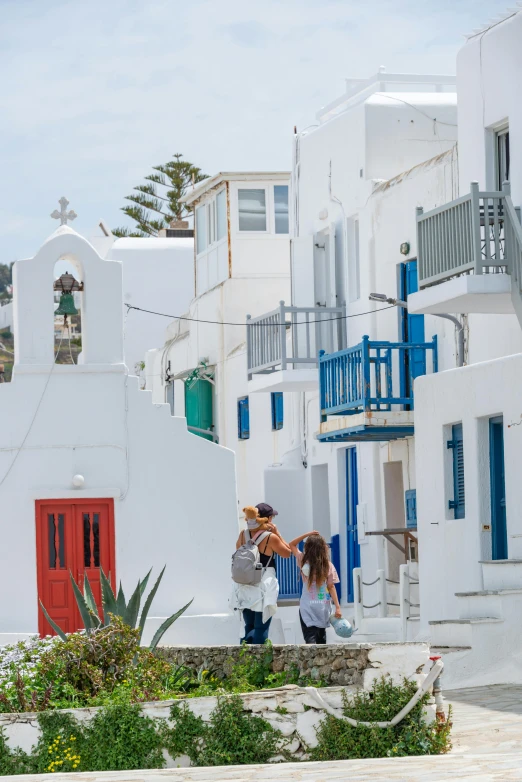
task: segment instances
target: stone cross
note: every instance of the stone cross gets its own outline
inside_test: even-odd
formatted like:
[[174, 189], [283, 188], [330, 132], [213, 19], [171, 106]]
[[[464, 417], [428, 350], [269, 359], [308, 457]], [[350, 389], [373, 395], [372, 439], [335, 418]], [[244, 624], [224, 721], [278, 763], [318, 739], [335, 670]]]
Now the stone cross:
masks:
[[78, 216], [73, 210], [67, 211], [67, 206], [69, 205], [69, 201], [65, 197], [59, 198], [59, 203], [61, 208], [59, 212], [56, 208], [51, 214], [52, 219], [60, 219], [60, 225], [67, 225], [68, 221], [72, 221]]

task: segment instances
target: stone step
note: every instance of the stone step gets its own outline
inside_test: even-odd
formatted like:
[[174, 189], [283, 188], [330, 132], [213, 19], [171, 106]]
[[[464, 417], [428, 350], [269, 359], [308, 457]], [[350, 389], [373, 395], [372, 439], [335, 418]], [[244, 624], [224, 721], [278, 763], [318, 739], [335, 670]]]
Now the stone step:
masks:
[[480, 616], [461, 619], [435, 620], [429, 622], [430, 627], [431, 646], [473, 646], [473, 627], [480, 625], [500, 623], [504, 621], [497, 617], [484, 617]]
[[522, 559], [509, 559], [507, 560], [494, 560], [481, 562], [483, 577], [483, 585], [485, 591], [491, 590], [522, 589]]

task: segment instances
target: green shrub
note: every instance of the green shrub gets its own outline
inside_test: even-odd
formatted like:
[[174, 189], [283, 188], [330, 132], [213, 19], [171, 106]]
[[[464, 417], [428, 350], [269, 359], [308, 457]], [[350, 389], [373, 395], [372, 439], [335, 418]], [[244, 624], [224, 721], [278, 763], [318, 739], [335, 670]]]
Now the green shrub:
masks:
[[30, 757], [22, 749], [11, 749], [8, 745], [5, 736], [4, 729], [0, 727], [0, 776], [26, 774], [34, 772]]
[[[450, 737], [451, 722], [426, 724], [423, 719], [423, 708], [430, 696], [426, 694], [397, 726], [385, 728], [359, 726], [354, 728], [347, 722], [329, 715], [322, 720], [316, 732], [320, 743], [310, 751], [310, 759], [319, 761], [435, 754], [446, 753], [451, 747]], [[395, 685], [388, 676], [375, 681], [370, 691], [359, 691], [349, 702], [345, 695], [343, 712], [345, 716], [360, 721], [377, 723], [391, 720], [410, 701], [417, 689], [416, 683], [405, 679], [402, 685]]]
[[288, 741], [282, 737], [281, 733], [260, 717], [244, 711], [242, 699], [237, 696], [220, 697], [208, 724], [191, 713], [186, 704], [180, 705], [174, 704], [171, 711], [171, 719], [174, 724], [174, 728], [166, 731], [165, 744], [172, 757], [187, 754], [194, 766], [212, 766], [267, 763], [269, 759], [279, 754], [285, 755], [285, 748]]
[[99, 710], [85, 730], [85, 742], [87, 747], [86, 766], [84, 770], [95, 771], [163, 768], [166, 762], [162, 752], [163, 742], [154, 720], [143, 714], [138, 704], [114, 704]]

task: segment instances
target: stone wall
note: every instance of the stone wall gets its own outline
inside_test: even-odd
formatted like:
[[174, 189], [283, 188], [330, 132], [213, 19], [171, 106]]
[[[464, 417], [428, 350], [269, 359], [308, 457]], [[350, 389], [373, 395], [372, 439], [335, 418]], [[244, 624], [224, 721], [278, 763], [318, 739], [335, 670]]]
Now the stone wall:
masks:
[[[273, 645], [272, 672], [298, 670], [300, 676], [323, 681], [331, 685], [368, 686], [375, 677], [375, 673], [392, 675], [398, 680], [416, 673], [429, 657], [429, 646], [421, 643], [400, 644], [390, 643], [378, 644], [347, 643], [327, 645]], [[221, 677], [229, 673], [233, 665], [239, 661], [242, 648], [236, 645], [232, 646], [196, 647], [159, 647], [156, 653], [173, 663], [197, 670], [206, 669]], [[267, 651], [263, 646], [250, 646], [247, 654], [262, 657]]]
[[[289, 685], [276, 689], [240, 695], [245, 711], [260, 715], [289, 739], [288, 751], [298, 760], [306, 759], [307, 749], [316, 745], [316, 728], [324, 717], [326, 708], [332, 708], [340, 716], [344, 697], [352, 695], [357, 689], [370, 687], [374, 679], [388, 674], [397, 682], [402, 682], [404, 677], [415, 678], [420, 682], [424, 676], [421, 671], [429, 660], [429, 647], [424, 643], [388, 644], [347, 644], [315, 646], [274, 646], [273, 671], [290, 670], [293, 665], [297, 665], [301, 674], [317, 678], [323, 676], [331, 681], [345, 681], [346, 685], [318, 688], [315, 695], [313, 690]], [[162, 656], [177, 664], [183, 664], [193, 668], [212, 668], [224, 674], [238, 658], [240, 651], [238, 646], [217, 647], [164, 647], [159, 650]], [[28, 752], [37, 743], [40, 733], [37, 713], [0, 714], [0, 726], [10, 747], [19, 747]], [[208, 721], [217, 704], [217, 697], [185, 698], [190, 711]], [[144, 713], [154, 719], [168, 719], [173, 701], [159, 701], [152, 703], [144, 703], [141, 707]], [[99, 709], [94, 707], [68, 710], [80, 721], [89, 721]], [[187, 757], [173, 758], [166, 755], [167, 767], [190, 765]], [[250, 647], [249, 653], [257, 655], [267, 651], [261, 647]], [[283, 760], [280, 756], [273, 761]]]

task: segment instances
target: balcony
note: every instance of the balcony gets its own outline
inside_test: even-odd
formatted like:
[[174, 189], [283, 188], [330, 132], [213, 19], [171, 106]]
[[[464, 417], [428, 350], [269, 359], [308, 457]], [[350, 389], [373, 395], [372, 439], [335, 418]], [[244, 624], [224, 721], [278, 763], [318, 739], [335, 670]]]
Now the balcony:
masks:
[[407, 343], [371, 342], [365, 335], [359, 345], [331, 354], [320, 355], [319, 362], [320, 401], [321, 423], [317, 439], [327, 442], [368, 441], [386, 441], [412, 436], [414, 432], [414, 405], [413, 388], [415, 378], [428, 372], [428, 366], [432, 372], [437, 372], [437, 337], [427, 343]]
[[318, 389], [318, 355], [320, 350], [333, 352], [346, 347], [346, 307], [301, 307], [287, 306], [282, 301], [278, 309], [254, 318], [247, 316], [247, 361], [249, 385], [249, 393], [264, 392], [312, 391]]
[[480, 313], [507, 314], [517, 312], [519, 294], [512, 290], [512, 269], [517, 266], [522, 240], [519, 211], [511, 202], [509, 184], [505, 182], [504, 191], [480, 192], [477, 183], [472, 183], [470, 193], [440, 207], [424, 213], [421, 207], [417, 209], [417, 239], [419, 291], [408, 297], [409, 313], [437, 314], [450, 313]]

